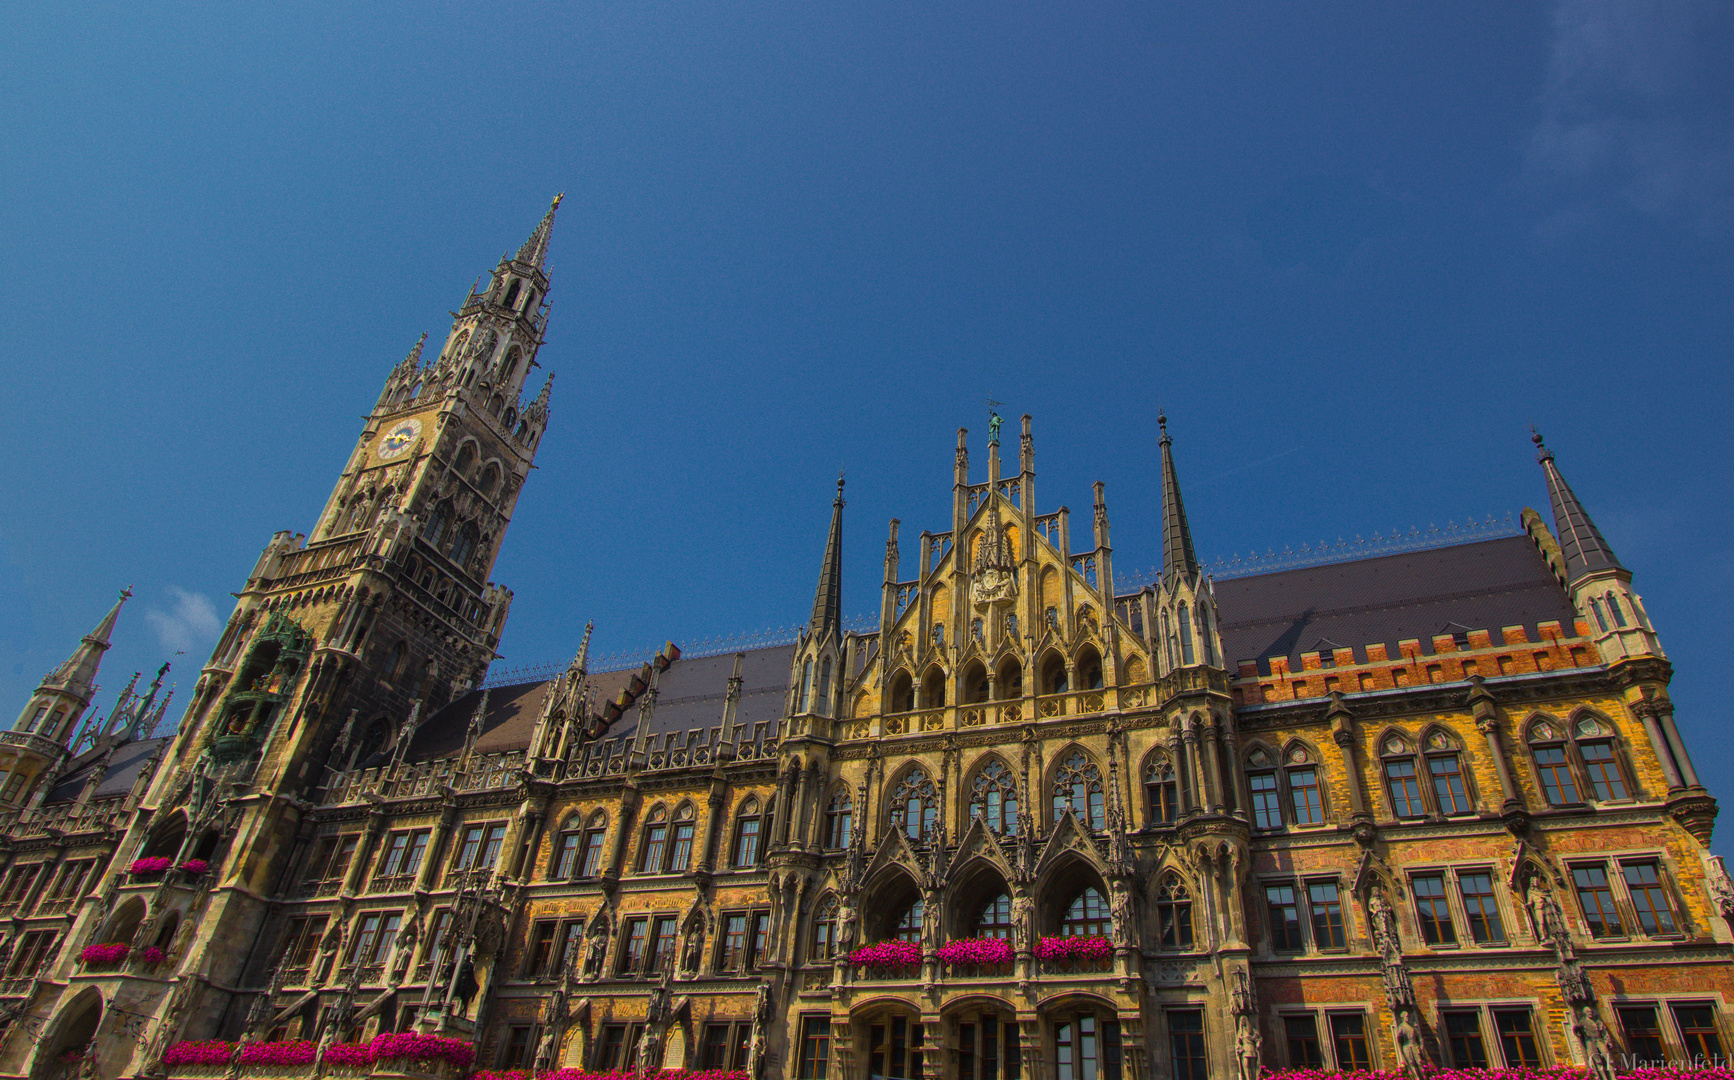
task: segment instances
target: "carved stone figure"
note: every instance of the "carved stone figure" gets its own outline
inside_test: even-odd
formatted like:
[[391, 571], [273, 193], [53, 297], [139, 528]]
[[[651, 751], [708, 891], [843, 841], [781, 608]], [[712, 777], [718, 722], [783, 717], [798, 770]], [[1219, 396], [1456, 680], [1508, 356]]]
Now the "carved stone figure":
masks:
[[839, 953], [845, 955], [854, 949], [858, 935], [858, 915], [851, 898], [845, 896], [840, 899], [837, 921], [837, 940]]
[[1118, 947], [1129, 947], [1132, 943], [1131, 938], [1133, 922], [1132, 903], [1130, 891], [1123, 881], [1116, 879], [1111, 885], [1112, 941]]
[[1395, 1012], [1393, 1019], [1393, 1039], [1406, 1074], [1414, 1080], [1421, 1080], [1424, 1075], [1425, 1061], [1421, 1045], [1422, 1035], [1410, 1010], [1401, 1008]]
[[1258, 1030], [1255, 1018], [1249, 1014], [1243, 1013], [1236, 1016], [1236, 1053], [1240, 1080], [1258, 1080], [1260, 1073], [1260, 1063], [1262, 1051], [1262, 1036]]
[[1374, 890], [1369, 898], [1368, 907], [1374, 944], [1386, 963], [1400, 962], [1401, 947], [1396, 918], [1388, 902], [1380, 891]]
[[702, 928], [699, 920], [695, 919], [689, 923], [683, 942], [681, 967], [682, 973], [695, 974], [699, 969], [702, 953]]
[[1031, 926], [1034, 904], [1027, 894], [1019, 893], [1012, 898], [1011, 914], [1014, 948], [1018, 953], [1027, 953], [1032, 946], [1031, 937]]

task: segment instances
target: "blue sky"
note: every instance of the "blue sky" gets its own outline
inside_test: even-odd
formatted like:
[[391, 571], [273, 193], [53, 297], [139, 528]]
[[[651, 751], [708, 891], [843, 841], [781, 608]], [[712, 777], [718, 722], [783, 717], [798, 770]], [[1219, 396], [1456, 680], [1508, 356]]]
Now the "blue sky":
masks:
[[276, 529], [309, 529], [389, 368], [425, 329], [441, 339], [468, 284], [526, 236], [556, 191], [566, 192], [553, 247], [550, 333], [540, 363], [558, 374], [552, 424], [495, 574], [518, 594], [502, 651], [511, 665], [568, 657], [590, 618], [605, 653], [795, 624], [809, 608], [836, 469], [848, 468], [845, 610], [875, 611], [886, 519], [902, 518], [906, 536], [946, 526], [954, 429], [985, 439], [985, 397], [1035, 415], [1041, 509], [1088, 506], [1090, 481], [1106, 480], [1119, 568], [1159, 561], [1153, 410], [1168, 411], [1196, 538], [1205, 558], [1517, 512], [1546, 498], [1527, 437], [1532, 420], [1627, 565], [1675, 662], [1678, 717], [1714, 790], [1726, 798], [1734, 748], [1717, 734], [1734, 578], [1727, 399], [1734, 191], [1734, 19], [1727, 4], [1593, 0], [1435, 4], [637, 3], [625, 4], [14, 5], [2, 17], [10, 46], [0, 73], [0, 286], [12, 300], [0, 337], [13, 376], [0, 404], [8, 512], [0, 518], [0, 696], [15, 708], [129, 582], [135, 586], [97, 703], [174, 652], [183, 695], [258, 550]]

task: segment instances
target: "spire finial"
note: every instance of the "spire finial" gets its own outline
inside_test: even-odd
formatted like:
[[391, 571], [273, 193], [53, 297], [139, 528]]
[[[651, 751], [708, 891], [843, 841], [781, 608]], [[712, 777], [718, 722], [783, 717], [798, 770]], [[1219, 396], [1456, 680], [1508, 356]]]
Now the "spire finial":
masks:
[[1537, 462], [1553, 460], [1553, 453], [1545, 447], [1542, 435], [1533, 423], [1530, 429], [1532, 433], [1531, 440], [1537, 448]]
[[542, 270], [547, 252], [552, 227], [557, 210], [563, 198], [563, 193], [559, 193], [554, 198], [545, 216], [517, 254], [515, 261], [531, 265], [537, 270]]
[[428, 337], [428, 333], [424, 330], [403, 363], [410, 368], [420, 367], [422, 349]]
[[824, 558], [816, 590], [810, 627], [811, 632], [818, 639], [830, 632], [841, 633], [841, 549], [842, 513], [845, 503], [843, 495], [844, 478], [840, 469]]
[[1167, 431], [1165, 415], [1159, 412], [1158, 421], [1162, 434], [1160, 440], [1162, 476], [1163, 516], [1164, 579], [1174, 575], [1196, 576], [1199, 569], [1185, 513], [1172, 453], [1172, 440]]
[[1625, 570], [1566, 481], [1556, 465], [1553, 453], [1545, 447], [1540, 433], [1532, 428], [1532, 440], [1538, 448], [1538, 461], [1544, 470], [1555, 520], [1555, 529], [1565, 562], [1565, 574], [1568, 585], [1589, 573], [1605, 570]]

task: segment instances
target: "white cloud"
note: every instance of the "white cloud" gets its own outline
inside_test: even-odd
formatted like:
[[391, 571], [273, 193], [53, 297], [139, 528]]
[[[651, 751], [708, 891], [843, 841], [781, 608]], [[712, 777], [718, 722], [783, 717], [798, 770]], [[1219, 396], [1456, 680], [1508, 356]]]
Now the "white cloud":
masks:
[[207, 648], [212, 645], [222, 626], [222, 622], [210, 601], [204, 596], [171, 586], [169, 590], [175, 600], [172, 612], [166, 613], [153, 609], [145, 612], [145, 619], [156, 631], [163, 648], [168, 651], [194, 653], [202, 647]]
[[[1718, 232], [1734, 221], [1734, 132], [1730, 132], [1718, 53], [1728, 39], [1727, 10], [1706, 0], [1560, 0], [1554, 12], [1552, 44], [1539, 118], [1525, 149], [1530, 177], [1584, 204], [1613, 199], [1647, 216], [1679, 219], [1704, 231]], [[1581, 206], [1564, 215], [1553, 214], [1543, 232], [1559, 231], [1563, 224], [1593, 220], [1593, 211]]]

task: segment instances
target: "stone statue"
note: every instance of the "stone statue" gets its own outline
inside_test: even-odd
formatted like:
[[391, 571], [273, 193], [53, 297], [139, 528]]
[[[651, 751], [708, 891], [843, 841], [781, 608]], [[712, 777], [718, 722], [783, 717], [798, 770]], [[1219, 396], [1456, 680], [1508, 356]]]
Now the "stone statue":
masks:
[[990, 445], [997, 445], [1000, 440], [1000, 429], [1004, 420], [995, 411], [990, 411], [989, 425]]
[[689, 922], [683, 945], [681, 967], [684, 973], [696, 974], [699, 970], [702, 953], [702, 926], [699, 920], [695, 918]]
[[1421, 1044], [1421, 1032], [1416, 1024], [1411, 1010], [1406, 1008], [1395, 1010], [1393, 1018], [1393, 1039], [1406, 1074], [1414, 1080], [1420, 1080], [1424, 1076], [1425, 1062]]
[[1562, 948], [1569, 944], [1569, 938], [1560, 906], [1549, 891], [1539, 886], [1532, 886], [1528, 897], [1531, 916], [1539, 944], [1552, 945], [1557, 949]]
[[1260, 1064], [1262, 1049], [1262, 1037], [1259, 1031], [1254, 1017], [1247, 1012], [1236, 1015], [1236, 1052], [1240, 1080], [1258, 1080], [1260, 1073]]
[[591, 934], [586, 961], [586, 972], [592, 974], [600, 972], [603, 963], [607, 940], [606, 927], [604, 925]]
[[841, 956], [853, 951], [858, 935], [858, 918], [856, 910], [851, 899], [846, 896], [840, 899], [837, 922], [837, 950]]
[[1401, 944], [1395, 914], [1381, 892], [1375, 889], [1368, 899], [1368, 907], [1374, 944], [1386, 964], [1401, 962]]
[[1111, 888], [1112, 940], [1117, 947], [1129, 947], [1132, 943], [1132, 904], [1130, 892], [1123, 881], [1115, 880]]
[[1014, 949], [1019, 953], [1027, 953], [1031, 947], [1031, 924], [1034, 904], [1027, 894], [1020, 893], [1013, 896], [1011, 908], [1011, 915]]

